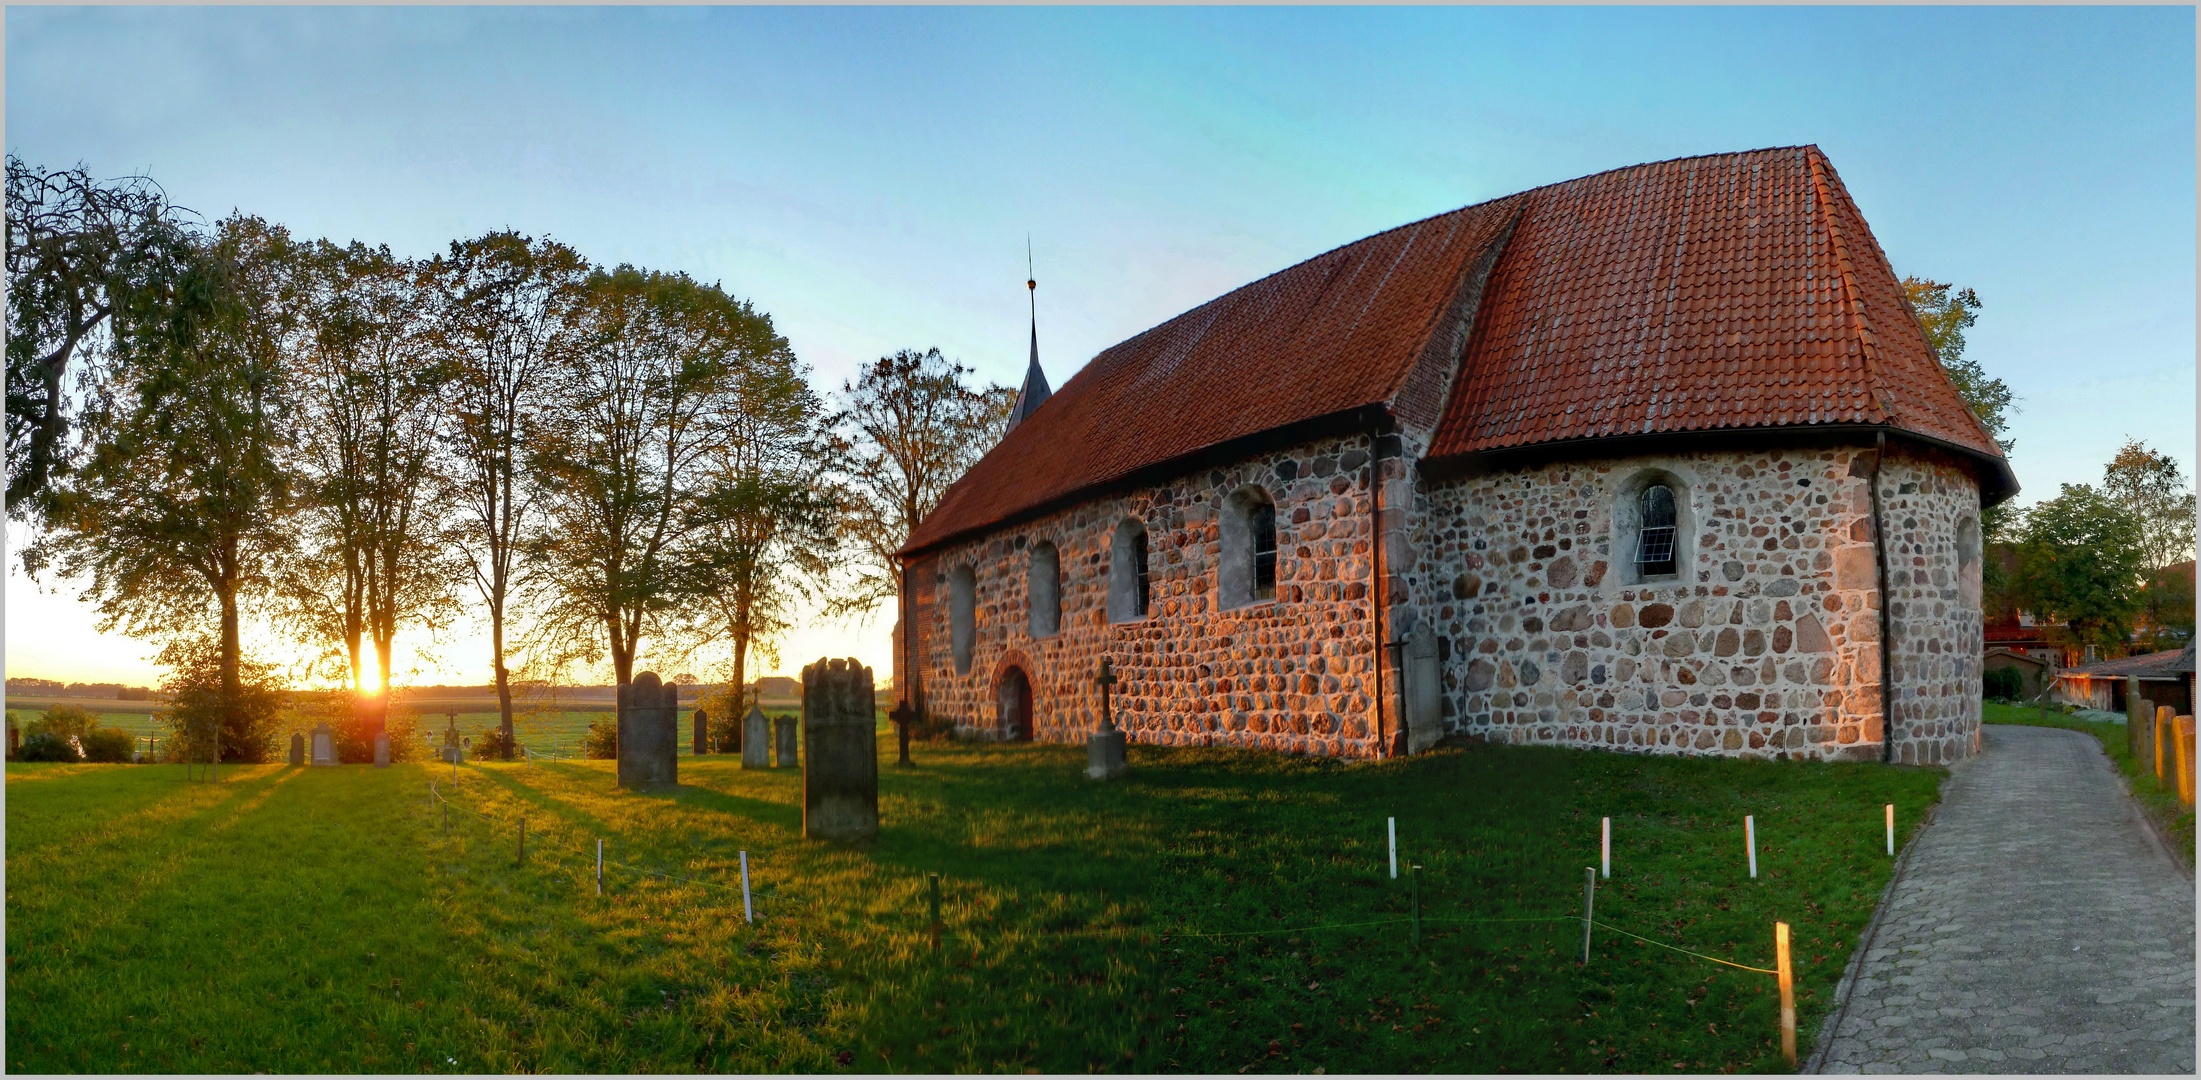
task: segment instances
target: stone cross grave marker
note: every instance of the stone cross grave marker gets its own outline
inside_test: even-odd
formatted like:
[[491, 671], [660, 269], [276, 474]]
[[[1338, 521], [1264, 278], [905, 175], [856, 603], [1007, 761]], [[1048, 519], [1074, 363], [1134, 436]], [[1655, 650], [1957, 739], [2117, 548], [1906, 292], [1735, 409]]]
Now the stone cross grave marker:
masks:
[[1429, 623], [1421, 622], [1409, 631], [1405, 642], [1403, 683], [1408, 753], [1421, 753], [1437, 744], [1443, 738], [1441, 670], [1438, 660], [1437, 635]]
[[875, 722], [875, 694], [872, 671], [856, 660], [823, 659], [803, 669], [802, 752], [805, 838], [869, 842], [878, 832], [878, 782]]
[[646, 671], [618, 691], [618, 739], [617, 782], [620, 787], [660, 786], [677, 784], [677, 736], [678, 684], [664, 684], [656, 673]]
[[775, 749], [776, 767], [783, 768], [797, 767], [799, 761], [798, 745], [799, 741], [799, 718], [791, 716], [775, 717]]
[[291, 737], [289, 749], [288, 763], [293, 766], [302, 766], [305, 762], [305, 739], [303, 734], [294, 731]]
[[327, 723], [321, 723], [314, 728], [311, 735], [312, 764], [316, 766], [333, 766], [338, 763], [334, 740], [334, 732]]
[[742, 724], [741, 739], [742, 768], [769, 768], [772, 737], [770, 720], [762, 711], [759, 705], [753, 703]]
[[462, 754], [461, 738], [456, 726], [456, 713], [447, 713], [447, 729], [445, 733], [441, 755], [443, 761], [455, 764], [461, 760]]
[[1088, 738], [1088, 778], [1096, 780], [1110, 780], [1128, 775], [1125, 733], [1113, 724], [1111, 699], [1112, 687], [1120, 680], [1113, 672], [1111, 659], [1103, 656], [1099, 672], [1094, 681], [1101, 688], [1102, 714], [1100, 726]]
[[693, 714], [693, 753], [698, 756], [704, 755], [709, 752], [708, 740], [708, 713], [702, 709], [697, 709]]
[[898, 736], [898, 754], [897, 767], [912, 767], [913, 763], [909, 756], [910, 731], [908, 726], [920, 715], [906, 696], [889, 715], [889, 720], [896, 725]]

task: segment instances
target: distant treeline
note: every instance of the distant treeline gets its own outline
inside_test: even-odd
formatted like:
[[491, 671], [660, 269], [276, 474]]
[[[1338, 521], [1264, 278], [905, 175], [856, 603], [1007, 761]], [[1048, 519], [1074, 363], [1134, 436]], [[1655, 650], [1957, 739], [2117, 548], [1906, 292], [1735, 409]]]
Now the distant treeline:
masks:
[[57, 680], [12, 677], [5, 680], [8, 694], [62, 697], [72, 697], [137, 701], [157, 701], [157, 696], [151, 688], [126, 686], [118, 683], [63, 683]]

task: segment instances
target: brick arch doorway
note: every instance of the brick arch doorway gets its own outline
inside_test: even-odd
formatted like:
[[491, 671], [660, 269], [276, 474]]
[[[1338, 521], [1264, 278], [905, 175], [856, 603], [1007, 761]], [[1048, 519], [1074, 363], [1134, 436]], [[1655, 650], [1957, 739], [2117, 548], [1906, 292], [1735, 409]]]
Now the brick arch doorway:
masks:
[[1006, 738], [1018, 741], [1031, 741], [1034, 736], [1034, 696], [1030, 678], [1021, 665], [1011, 664], [1005, 666], [998, 677], [996, 692], [998, 721], [1000, 729]]

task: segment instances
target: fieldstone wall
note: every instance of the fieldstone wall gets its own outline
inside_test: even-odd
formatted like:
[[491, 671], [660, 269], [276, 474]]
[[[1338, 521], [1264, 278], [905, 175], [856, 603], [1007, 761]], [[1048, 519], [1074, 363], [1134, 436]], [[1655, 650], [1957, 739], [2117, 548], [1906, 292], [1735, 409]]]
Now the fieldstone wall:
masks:
[[[934, 591], [924, 643], [926, 706], [972, 736], [1004, 738], [995, 690], [1011, 664], [1022, 668], [1033, 685], [1036, 740], [1079, 742], [1098, 724], [1099, 696], [1092, 681], [1103, 653], [1113, 657], [1120, 681], [1114, 692], [1115, 719], [1132, 741], [1178, 745], [1226, 745], [1335, 755], [1368, 755], [1377, 752], [1375, 652], [1371, 626], [1371, 442], [1361, 437], [1323, 439], [1096, 501], [939, 551], [931, 581], [912, 583]], [[1221, 506], [1232, 493], [1249, 482], [1264, 489], [1277, 507], [1277, 599], [1222, 611], [1216, 598]], [[1143, 521], [1148, 531], [1151, 606], [1146, 619], [1111, 623], [1106, 618], [1110, 545], [1115, 528], [1126, 516]], [[1031, 546], [1053, 542], [1060, 558], [1060, 632], [1034, 639], [1026, 606]], [[969, 671], [959, 675], [952, 651], [950, 581], [960, 565], [974, 570], [976, 627]], [[1395, 489], [1402, 500], [1412, 493], [1402, 480]], [[1396, 455], [1396, 441], [1379, 448]]]
[[[1879, 618], [1869, 490], [1871, 450], [1854, 448], [1712, 453], [1564, 463], [1427, 485], [1419, 491], [1408, 537], [1421, 559], [1405, 576], [1420, 618], [1433, 621], [1450, 646], [1445, 675], [1447, 725], [1456, 732], [1520, 743], [1555, 743], [1651, 752], [1873, 760], [1882, 754]], [[1976, 740], [1979, 692], [1977, 559], [1966, 594], [1957, 551], [1960, 520], [1978, 518], [1977, 484], [1957, 462], [1892, 449], [1882, 476], [1892, 566], [1908, 578], [1895, 584], [1898, 760], [1948, 761], [1967, 753]], [[1614, 538], [1616, 502], [1648, 471], [1682, 486], [1685, 561], [1675, 578], [1627, 585], [1633, 537]]]

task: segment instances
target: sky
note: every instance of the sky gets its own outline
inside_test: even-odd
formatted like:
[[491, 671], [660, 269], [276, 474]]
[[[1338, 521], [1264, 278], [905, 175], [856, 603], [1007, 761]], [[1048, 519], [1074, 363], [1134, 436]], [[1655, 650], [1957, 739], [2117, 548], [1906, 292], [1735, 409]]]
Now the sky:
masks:
[[[1527, 188], [1649, 160], [1811, 142], [1827, 152], [1897, 272], [1974, 287], [1984, 303], [1966, 351], [2018, 394], [2011, 458], [2026, 503], [2092, 480], [2128, 436], [2195, 462], [2195, 17], [2193, 8], [597, 8], [31, 8], [6, 8], [6, 149], [33, 164], [153, 176], [178, 203], [213, 218], [241, 209], [310, 236], [381, 243], [412, 257], [497, 228], [559, 238], [605, 266], [628, 262], [716, 281], [769, 313], [826, 392], [882, 353], [935, 346], [997, 383], [1020, 379], [1027, 352], [1026, 242], [1036, 269], [1041, 362], [1056, 387], [1099, 350], [1246, 282], [1379, 230]], [[9, 530], [7, 675], [155, 683], [154, 644], [99, 633], [75, 582], [24, 578]], [[777, 674], [826, 655], [859, 657], [887, 677], [891, 612], [863, 621], [808, 621], [782, 644]], [[409, 667], [418, 682], [486, 682], [487, 639], [467, 624]]]

